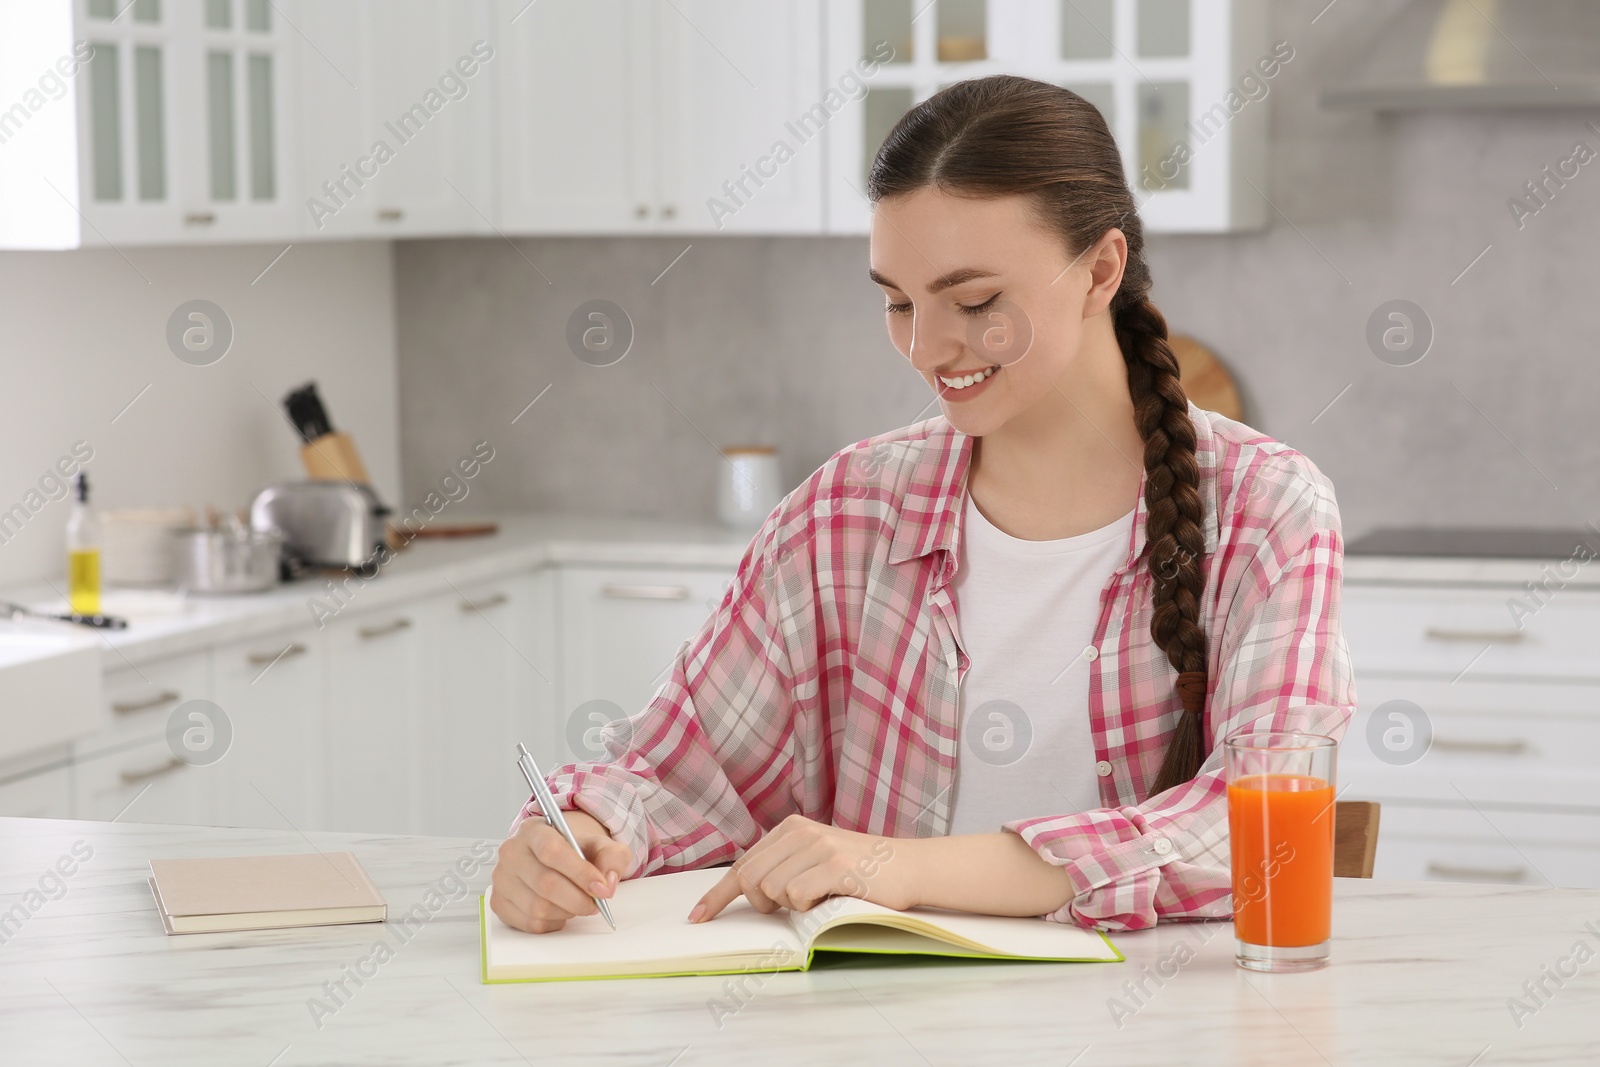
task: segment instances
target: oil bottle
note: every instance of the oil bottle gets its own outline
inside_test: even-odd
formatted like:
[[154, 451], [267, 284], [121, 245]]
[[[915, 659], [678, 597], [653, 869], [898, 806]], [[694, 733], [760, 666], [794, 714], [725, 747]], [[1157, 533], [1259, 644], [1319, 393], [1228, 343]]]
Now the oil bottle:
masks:
[[68, 556], [69, 584], [69, 609], [76, 615], [96, 615], [100, 613], [101, 599], [101, 544], [99, 519], [89, 502], [86, 472], [80, 472], [75, 481], [75, 498], [66, 529]]

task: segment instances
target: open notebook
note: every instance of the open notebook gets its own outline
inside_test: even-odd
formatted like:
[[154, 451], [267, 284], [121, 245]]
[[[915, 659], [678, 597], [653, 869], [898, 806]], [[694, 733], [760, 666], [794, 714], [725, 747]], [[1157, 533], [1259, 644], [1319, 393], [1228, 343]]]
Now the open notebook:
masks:
[[803, 914], [783, 910], [764, 916], [740, 897], [711, 922], [690, 925], [685, 916], [726, 871], [716, 868], [653, 876], [621, 883], [611, 905], [618, 928], [614, 933], [598, 915], [576, 918], [557, 934], [534, 935], [509, 928], [488, 907], [488, 894], [480, 898], [482, 978], [485, 983], [806, 970], [818, 951], [935, 955], [953, 957], [1080, 962], [1122, 961], [1122, 955], [1102, 933], [1033, 918], [979, 916], [922, 908], [901, 912], [852, 898], [832, 898]]

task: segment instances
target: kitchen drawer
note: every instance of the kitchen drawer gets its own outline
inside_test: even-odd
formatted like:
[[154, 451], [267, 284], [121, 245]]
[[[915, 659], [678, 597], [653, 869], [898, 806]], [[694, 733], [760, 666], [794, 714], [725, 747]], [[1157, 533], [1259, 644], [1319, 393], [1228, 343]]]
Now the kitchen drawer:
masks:
[[1343, 588], [1342, 619], [1358, 681], [1378, 673], [1438, 675], [1453, 679], [1467, 669], [1468, 677], [1533, 676], [1600, 679], [1600, 591], [1568, 589], [1551, 592], [1544, 607], [1518, 620], [1507, 604], [1523, 595], [1516, 588], [1476, 589], [1352, 585]]
[[13, 780], [0, 786], [0, 816], [36, 818], [69, 818], [73, 816], [72, 767], [63, 765]]
[[1476, 811], [1468, 807], [1452, 808], [1414, 807], [1390, 803], [1382, 811], [1374, 876], [1378, 878], [1479, 882], [1600, 888], [1600, 816], [1561, 813]]
[[164, 734], [169, 716], [175, 707], [188, 700], [207, 697], [209, 692], [209, 653], [200, 651], [135, 667], [126, 667], [106, 673], [102, 687], [111, 726], [105, 733], [84, 739], [75, 745], [75, 753], [81, 758], [119, 749]]
[[107, 821], [121, 816], [121, 821], [134, 822], [198, 824], [205, 820], [204, 777], [212, 768], [193, 767], [174, 755], [164, 737], [80, 761], [75, 765], [74, 818]]
[[[1593, 754], [1600, 751], [1600, 685], [1482, 682], [1378, 678], [1359, 683], [1359, 707], [1341, 744], [1337, 776], [1346, 796], [1385, 800], [1420, 799], [1486, 804], [1521, 804], [1593, 808], [1600, 814], [1600, 771]], [[1406, 763], [1407, 749], [1385, 747], [1384, 732], [1408, 729], [1418, 757]], [[1428, 717], [1426, 726], [1394, 717], [1407, 712], [1387, 706], [1396, 699], [1412, 702]], [[1396, 731], [1391, 740], [1404, 743], [1406, 734]], [[1431, 745], [1420, 747], [1431, 729]]]

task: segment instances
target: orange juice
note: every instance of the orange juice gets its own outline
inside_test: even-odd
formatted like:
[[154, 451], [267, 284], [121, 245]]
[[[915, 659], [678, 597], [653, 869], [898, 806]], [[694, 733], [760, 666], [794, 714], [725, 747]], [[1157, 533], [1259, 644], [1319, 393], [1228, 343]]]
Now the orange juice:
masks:
[[1265, 774], [1237, 778], [1227, 786], [1236, 937], [1247, 944], [1276, 947], [1303, 947], [1321, 944], [1330, 938], [1334, 823], [1334, 790], [1326, 780], [1303, 775]]

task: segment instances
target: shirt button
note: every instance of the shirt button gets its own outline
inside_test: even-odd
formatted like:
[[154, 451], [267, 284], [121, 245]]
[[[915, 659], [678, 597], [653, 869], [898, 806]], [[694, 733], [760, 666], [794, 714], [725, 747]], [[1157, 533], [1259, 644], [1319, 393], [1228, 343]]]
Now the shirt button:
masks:
[[1085, 648], [1082, 654], [1084, 659], [1091, 662], [1096, 660], [1099, 654], [1097, 648], [1091, 645]]
[[1096, 763], [1096, 772], [1099, 776], [1103, 777], [1111, 775], [1113, 768], [1111, 763], [1107, 761], [1102, 760]]
[[1153, 842], [1153, 847], [1155, 852], [1160, 855], [1165, 855], [1170, 852], [1172, 848], [1172, 844], [1168, 838], [1160, 837]]

